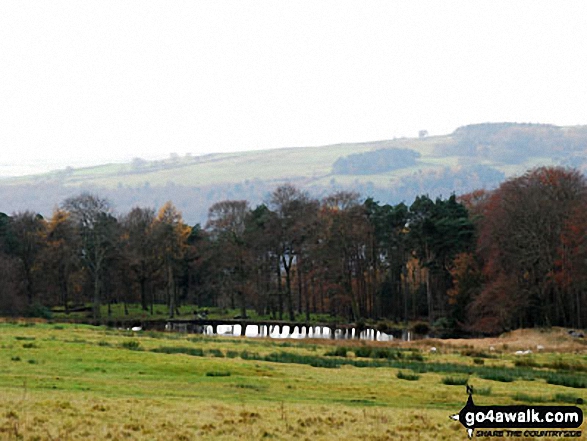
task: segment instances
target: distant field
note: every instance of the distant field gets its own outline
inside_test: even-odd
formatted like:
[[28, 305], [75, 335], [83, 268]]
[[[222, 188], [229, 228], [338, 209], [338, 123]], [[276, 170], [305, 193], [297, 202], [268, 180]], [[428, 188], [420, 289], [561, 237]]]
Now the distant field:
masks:
[[[90, 185], [111, 188], [119, 186], [140, 187], [147, 182], [152, 186], [163, 186], [171, 182], [177, 185], [204, 187], [222, 184], [240, 183], [251, 180], [280, 183], [290, 180], [305, 185], [327, 185], [333, 179], [343, 184], [351, 184], [356, 181], [364, 183], [371, 182], [376, 185], [388, 186], [390, 181], [419, 171], [443, 167], [455, 167], [459, 165], [459, 156], [438, 156], [435, 152], [436, 147], [447, 141], [448, 137], [432, 137], [421, 139], [399, 139], [387, 141], [335, 145], [319, 147], [290, 148], [222, 154], [214, 154], [197, 157], [181, 157], [159, 161], [146, 161], [140, 164], [107, 164], [100, 166], [57, 171], [45, 174], [9, 179], [9, 183], [22, 185], [44, 181], [58, 180], [65, 185], [74, 186]], [[338, 158], [377, 149], [394, 148], [408, 148], [421, 153], [417, 166], [393, 171], [380, 175], [361, 175], [353, 176], [332, 174], [332, 165]], [[524, 163], [507, 169], [511, 172], [524, 170]]]
[[[79, 325], [15, 322], [0, 324], [0, 367], [0, 439], [71, 440], [83, 439], [188, 440], [261, 440], [359, 440], [466, 439], [464, 428], [447, 417], [461, 409], [466, 401], [465, 386], [449, 384], [466, 379], [477, 389], [476, 404], [563, 404], [586, 398], [587, 346], [559, 331], [522, 331], [490, 341], [423, 341], [411, 344], [361, 344], [357, 342], [303, 341], [211, 337], [165, 333], [135, 333]], [[512, 351], [538, 343], [546, 349], [521, 360]], [[433, 343], [439, 349], [434, 354], [428, 350]]]

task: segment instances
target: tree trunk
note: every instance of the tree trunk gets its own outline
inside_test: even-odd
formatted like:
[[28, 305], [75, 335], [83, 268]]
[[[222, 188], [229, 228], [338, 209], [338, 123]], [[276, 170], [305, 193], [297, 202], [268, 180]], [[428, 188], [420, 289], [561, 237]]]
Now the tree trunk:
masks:
[[101, 313], [100, 308], [101, 308], [100, 299], [100, 278], [97, 270], [94, 275], [94, 283], [93, 306], [93, 318], [98, 321], [101, 317]]
[[277, 261], [277, 269], [276, 267], [277, 272], [278, 296], [278, 302], [279, 320], [283, 320], [283, 293], [281, 277], [281, 273], [280, 262], [278, 258]]
[[283, 257], [284, 269], [286, 273], [286, 299], [288, 308], [289, 318], [291, 321], [295, 321], [295, 315], [293, 303], [293, 296], [291, 286], [291, 276], [290, 272], [291, 268], [292, 257], [289, 258], [287, 263], [284, 255]]
[[168, 264], [168, 274], [167, 287], [166, 287], [168, 299], [169, 311], [169, 318], [174, 318], [175, 314], [175, 299], [173, 285], [173, 279], [172, 268], [170, 264]]
[[140, 281], [141, 300], [142, 308], [145, 311], [149, 310], [148, 309], [148, 305], [146, 291], [146, 278], [141, 276]]

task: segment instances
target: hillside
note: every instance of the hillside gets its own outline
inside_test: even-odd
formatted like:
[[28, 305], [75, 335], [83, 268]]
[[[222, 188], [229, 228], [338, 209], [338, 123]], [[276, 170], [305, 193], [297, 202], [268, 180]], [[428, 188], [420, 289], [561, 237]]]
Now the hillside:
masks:
[[159, 161], [146, 161], [138, 158], [127, 164], [107, 164], [95, 167], [65, 169], [43, 174], [0, 180], [0, 211], [8, 213], [28, 209], [47, 215], [65, 198], [83, 191], [93, 191], [111, 199], [118, 211], [123, 212], [135, 205], [158, 206], [171, 199], [183, 212], [185, 218], [189, 223], [204, 222], [208, 207], [221, 199], [247, 199], [253, 204], [261, 203], [278, 184], [290, 182], [318, 196], [340, 189], [350, 189], [383, 202], [396, 203], [403, 200], [409, 202], [415, 195], [426, 193], [432, 197], [467, 192], [475, 189], [496, 187], [503, 179], [541, 165], [562, 165], [587, 170], [587, 126], [559, 127], [550, 125], [501, 123], [464, 126], [449, 135], [313, 147], [303, 147], [198, 156], [175, 156]]

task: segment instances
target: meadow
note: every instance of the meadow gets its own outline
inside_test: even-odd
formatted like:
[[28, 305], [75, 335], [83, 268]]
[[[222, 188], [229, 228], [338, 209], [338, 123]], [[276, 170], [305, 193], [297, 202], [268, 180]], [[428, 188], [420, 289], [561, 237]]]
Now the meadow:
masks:
[[[343, 340], [276, 340], [130, 331], [80, 325], [25, 321], [0, 322], [0, 440], [76, 440], [87, 439], [128, 440], [265, 440], [358, 440], [467, 439], [464, 427], [448, 418], [463, 407], [467, 398], [465, 384], [473, 385], [477, 405], [510, 404], [576, 404], [586, 411], [583, 399], [587, 399], [587, 346], [582, 339], [573, 339], [563, 330], [522, 330], [494, 339], [472, 340], [424, 340], [408, 343], [384, 343]], [[515, 356], [515, 350], [534, 349], [531, 355]]]

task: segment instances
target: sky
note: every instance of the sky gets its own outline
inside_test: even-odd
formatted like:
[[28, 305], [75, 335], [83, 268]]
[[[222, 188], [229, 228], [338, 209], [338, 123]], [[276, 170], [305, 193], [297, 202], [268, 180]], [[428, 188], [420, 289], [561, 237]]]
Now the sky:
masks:
[[461, 125], [485, 122], [528, 122], [567, 125], [587, 124], [587, 30], [585, 1], [449, 1], [305, 1], [251, 1], [245, 0], [183, 1], [121, 0], [47, 1], [3, 0], [0, 4], [0, 172], [16, 174], [40, 167], [58, 168], [140, 158], [164, 158], [171, 153], [199, 155], [207, 153], [368, 141], [417, 136], [419, 129], [434, 135], [448, 134]]

